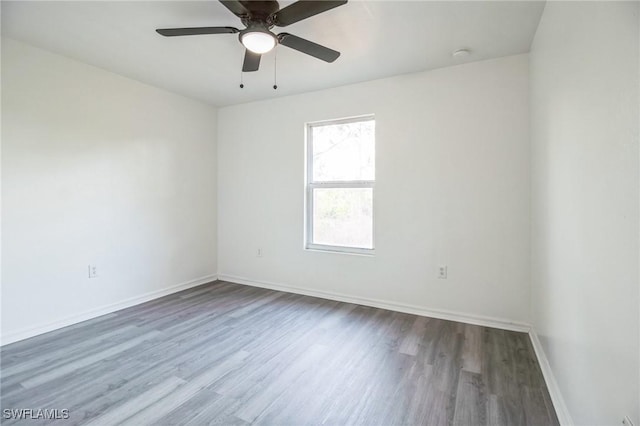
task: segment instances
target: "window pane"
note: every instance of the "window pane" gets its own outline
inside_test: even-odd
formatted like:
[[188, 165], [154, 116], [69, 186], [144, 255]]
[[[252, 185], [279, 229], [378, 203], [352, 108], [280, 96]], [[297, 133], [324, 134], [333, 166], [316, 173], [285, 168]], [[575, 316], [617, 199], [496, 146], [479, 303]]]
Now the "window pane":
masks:
[[318, 244], [373, 249], [373, 225], [372, 202], [373, 190], [369, 188], [339, 188], [323, 189], [314, 188], [313, 193], [313, 243]]
[[375, 120], [357, 122], [311, 126], [313, 165], [313, 180], [317, 182], [328, 181], [367, 180], [374, 180], [375, 176]]

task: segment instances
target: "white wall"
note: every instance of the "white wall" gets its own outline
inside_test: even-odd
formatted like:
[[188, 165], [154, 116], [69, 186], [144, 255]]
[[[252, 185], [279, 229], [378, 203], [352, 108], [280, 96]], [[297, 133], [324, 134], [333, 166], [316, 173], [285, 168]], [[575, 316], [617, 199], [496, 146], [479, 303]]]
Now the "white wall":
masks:
[[639, 38], [638, 23], [639, 2], [548, 2], [533, 44], [531, 54], [532, 158], [532, 293], [533, 321], [573, 420], [578, 424], [620, 424], [624, 415], [629, 415], [636, 424], [640, 424], [638, 377], [638, 313], [640, 301], [638, 295], [639, 176], [638, 121]]
[[[25, 336], [99, 308], [216, 273], [216, 109], [203, 104], [21, 43], [3, 38], [2, 46], [2, 334], [5, 342]], [[100, 277], [88, 280], [89, 263], [98, 264]]]
[[[218, 164], [219, 273], [226, 278], [259, 281], [417, 306], [517, 321], [528, 321], [530, 261], [528, 58], [525, 54], [277, 99], [219, 109]], [[375, 257], [309, 251], [303, 250], [304, 130], [305, 122], [368, 114], [376, 114], [377, 178], [375, 193]], [[447, 263], [449, 279], [436, 280], [437, 264]], [[263, 257], [256, 257], [257, 247], [263, 250]]]

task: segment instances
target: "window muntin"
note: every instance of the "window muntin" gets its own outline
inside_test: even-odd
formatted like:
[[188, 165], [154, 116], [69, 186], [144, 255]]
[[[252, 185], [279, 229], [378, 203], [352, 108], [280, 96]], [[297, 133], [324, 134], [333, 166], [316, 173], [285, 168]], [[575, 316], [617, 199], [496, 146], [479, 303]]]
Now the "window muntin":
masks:
[[371, 116], [307, 124], [307, 141], [306, 248], [361, 253], [373, 253], [374, 245], [373, 197], [375, 178], [375, 119]]

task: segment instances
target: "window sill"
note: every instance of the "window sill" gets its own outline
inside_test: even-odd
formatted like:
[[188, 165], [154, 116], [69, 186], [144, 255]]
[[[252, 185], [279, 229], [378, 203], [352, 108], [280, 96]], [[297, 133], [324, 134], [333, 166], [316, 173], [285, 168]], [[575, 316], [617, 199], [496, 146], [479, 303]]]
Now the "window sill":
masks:
[[337, 254], [342, 254], [359, 256], [368, 257], [375, 257], [375, 249], [362, 249], [345, 247], [335, 246], [313, 245], [309, 245], [304, 248], [305, 251], [326, 253]]

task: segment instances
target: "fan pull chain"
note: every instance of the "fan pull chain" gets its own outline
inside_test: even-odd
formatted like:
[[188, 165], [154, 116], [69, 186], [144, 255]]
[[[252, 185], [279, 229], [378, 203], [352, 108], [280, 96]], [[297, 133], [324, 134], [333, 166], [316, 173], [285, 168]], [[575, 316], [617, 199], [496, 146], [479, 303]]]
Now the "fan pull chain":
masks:
[[[242, 59], [242, 61], [240, 69], [240, 84], [239, 86], [242, 90], [244, 88], [243, 79], [243, 69], [242, 71], [243, 63], [244, 59]], [[241, 57], [244, 58], [244, 56]]]
[[278, 86], [277, 85], [277, 45], [275, 50], [274, 48], [274, 82], [273, 89], [276, 90], [277, 90]]

